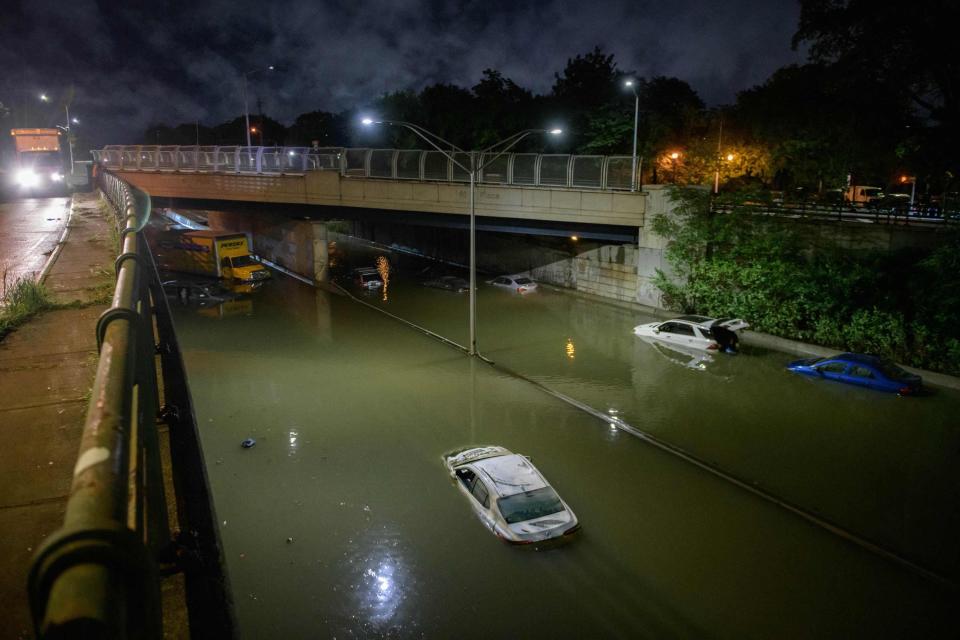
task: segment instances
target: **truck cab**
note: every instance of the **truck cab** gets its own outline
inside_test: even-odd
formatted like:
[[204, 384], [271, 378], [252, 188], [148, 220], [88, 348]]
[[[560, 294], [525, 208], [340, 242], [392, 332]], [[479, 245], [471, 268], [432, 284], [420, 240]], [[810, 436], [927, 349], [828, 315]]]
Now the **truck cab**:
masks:
[[248, 254], [223, 256], [220, 264], [221, 274], [224, 279], [232, 279], [245, 282], [262, 280], [269, 277], [269, 271], [261, 263], [256, 261]]
[[14, 138], [16, 154], [16, 162], [12, 173], [14, 185], [22, 192], [41, 192], [45, 193], [66, 191], [65, 168], [59, 140], [60, 132], [56, 129], [12, 129], [11, 134]]

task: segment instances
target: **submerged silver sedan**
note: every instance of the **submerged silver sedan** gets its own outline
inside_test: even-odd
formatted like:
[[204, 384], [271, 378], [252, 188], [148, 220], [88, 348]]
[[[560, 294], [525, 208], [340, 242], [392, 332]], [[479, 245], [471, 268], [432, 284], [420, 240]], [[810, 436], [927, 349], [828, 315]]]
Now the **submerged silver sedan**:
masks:
[[525, 544], [548, 540], [572, 534], [579, 529], [579, 523], [573, 512], [548, 483], [527, 457], [513, 453], [500, 446], [480, 446], [457, 451], [444, 456], [444, 463], [459, 490], [465, 495], [481, 521], [496, 535], [507, 542]]

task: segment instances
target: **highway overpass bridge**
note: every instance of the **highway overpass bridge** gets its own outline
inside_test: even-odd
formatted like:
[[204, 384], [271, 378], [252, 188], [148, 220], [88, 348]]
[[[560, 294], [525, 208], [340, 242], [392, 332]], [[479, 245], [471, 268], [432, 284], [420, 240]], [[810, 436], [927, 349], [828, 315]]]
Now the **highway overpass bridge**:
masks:
[[[393, 215], [398, 223], [426, 215], [443, 225], [443, 218], [458, 217], [460, 225], [469, 214], [469, 175], [440, 152], [421, 150], [264, 147], [109, 146], [94, 152], [96, 163], [156, 197], [330, 207], [341, 213], [360, 212]], [[503, 230], [550, 235], [577, 235], [624, 242], [635, 240], [654, 199], [649, 193], [631, 191], [631, 156], [587, 156], [540, 154], [504, 154], [491, 161], [481, 153], [458, 153], [452, 156], [467, 167], [472, 159], [479, 166], [489, 162], [478, 175], [475, 210], [480, 219]]]

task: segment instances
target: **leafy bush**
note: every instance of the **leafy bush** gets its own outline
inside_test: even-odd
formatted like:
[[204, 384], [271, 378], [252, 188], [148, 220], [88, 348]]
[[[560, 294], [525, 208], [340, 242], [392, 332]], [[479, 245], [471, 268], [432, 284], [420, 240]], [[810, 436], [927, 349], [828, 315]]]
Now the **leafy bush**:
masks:
[[911, 365], [960, 374], [960, 341], [955, 337], [960, 311], [960, 237], [953, 237], [933, 252], [903, 251], [849, 251], [818, 241], [806, 225], [791, 220], [758, 214], [756, 208], [745, 205], [765, 202], [765, 194], [745, 192], [720, 197], [713, 208], [705, 190], [677, 190], [673, 194], [676, 207], [674, 214], [653, 219], [653, 230], [670, 241], [665, 252], [674, 274], [671, 278], [659, 271], [653, 282], [661, 289], [666, 306], [685, 312], [747, 319], [756, 330], [846, 350], [880, 354]]

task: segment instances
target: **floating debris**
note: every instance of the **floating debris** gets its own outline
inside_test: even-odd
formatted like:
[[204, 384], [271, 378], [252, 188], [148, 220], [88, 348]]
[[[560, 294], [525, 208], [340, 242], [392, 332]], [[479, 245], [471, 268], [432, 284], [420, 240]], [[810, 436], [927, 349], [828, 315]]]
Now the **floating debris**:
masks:
[[241, 447], [246, 448], [244, 449], [253, 447], [256, 443], [256, 440], [252, 438], [247, 438], [241, 442]]

